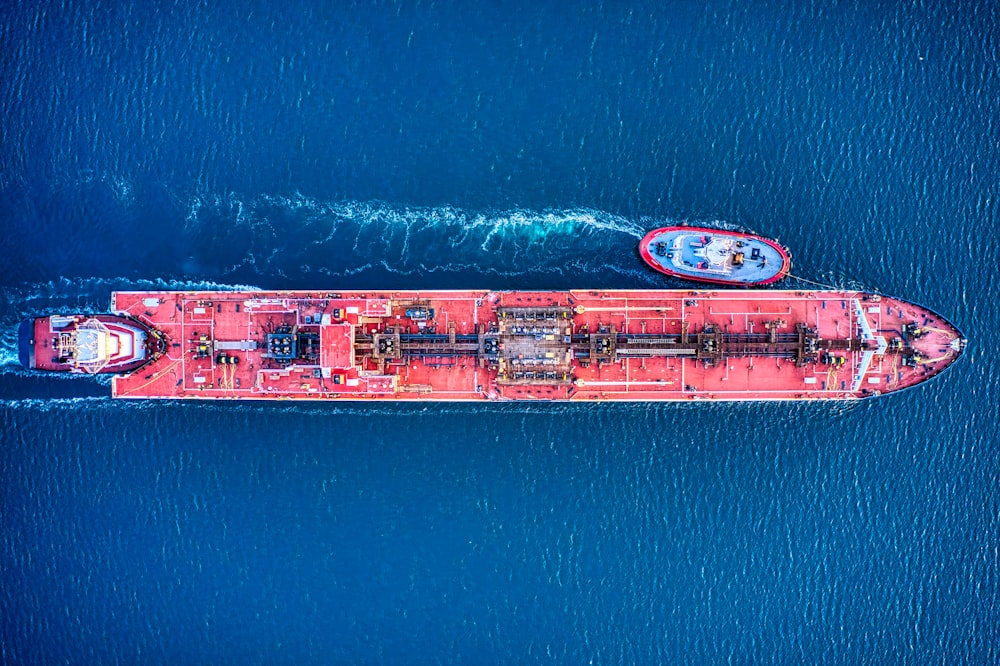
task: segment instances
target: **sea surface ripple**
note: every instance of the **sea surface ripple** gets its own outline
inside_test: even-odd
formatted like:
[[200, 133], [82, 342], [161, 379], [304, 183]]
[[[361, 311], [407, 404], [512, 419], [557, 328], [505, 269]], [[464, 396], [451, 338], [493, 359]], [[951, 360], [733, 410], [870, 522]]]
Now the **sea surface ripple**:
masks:
[[[1000, 89], [1000, 17], [990, 3], [745, 2], [464, 3], [444, 1], [361, 3], [140, 3], [12, 0], [0, 12], [0, 450], [0, 661], [7, 663], [554, 663], [577, 664], [752, 663], [877, 664], [998, 663], [1000, 640], [1000, 396], [995, 370]], [[827, 285], [874, 290], [914, 300], [953, 320], [971, 341], [966, 355], [946, 375], [918, 388], [856, 405], [261, 405], [111, 401], [107, 381], [38, 377], [17, 365], [17, 322], [38, 313], [104, 310], [113, 289], [470, 288], [523, 289], [683, 287], [644, 268], [634, 248], [646, 228], [682, 221], [755, 229], [790, 245], [801, 277]]]

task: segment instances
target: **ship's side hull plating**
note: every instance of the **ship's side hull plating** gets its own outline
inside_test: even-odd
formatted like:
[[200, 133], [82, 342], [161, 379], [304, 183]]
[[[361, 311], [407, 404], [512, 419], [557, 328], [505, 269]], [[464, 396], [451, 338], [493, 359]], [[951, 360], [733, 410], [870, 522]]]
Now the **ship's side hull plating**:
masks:
[[854, 399], [908, 388], [939, 373], [960, 355], [964, 342], [956, 328], [926, 308], [896, 299], [850, 291], [793, 291], [581, 290], [552, 292], [433, 291], [280, 292], [116, 292], [111, 299], [114, 312], [144, 321], [165, 340], [163, 353], [139, 371], [113, 379], [113, 395], [123, 398], [267, 399], [463, 401], [510, 400], [635, 401]]

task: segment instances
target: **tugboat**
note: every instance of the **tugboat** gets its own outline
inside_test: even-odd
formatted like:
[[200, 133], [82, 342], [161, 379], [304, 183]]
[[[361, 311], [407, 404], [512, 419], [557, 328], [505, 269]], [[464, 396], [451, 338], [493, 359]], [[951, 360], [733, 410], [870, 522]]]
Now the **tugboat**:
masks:
[[142, 367], [162, 354], [166, 347], [166, 342], [158, 331], [131, 317], [107, 314], [90, 315], [71, 315], [55, 315], [24, 320], [19, 327], [19, 359], [24, 368], [86, 374], [129, 373]]
[[760, 286], [777, 282], [787, 275], [791, 267], [790, 252], [776, 241], [752, 234], [703, 227], [669, 226], [650, 231], [640, 242], [639, 251], [644, 260], [655, 270], [674, 277], [715, 284], [739, 286]]

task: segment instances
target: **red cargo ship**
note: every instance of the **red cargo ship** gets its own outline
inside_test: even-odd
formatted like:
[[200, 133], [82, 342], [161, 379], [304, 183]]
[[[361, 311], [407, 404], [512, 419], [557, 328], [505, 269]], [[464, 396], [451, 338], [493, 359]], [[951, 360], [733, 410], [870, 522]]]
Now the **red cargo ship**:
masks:
[[[893, 298], [850, 291], [798, 291], [577, 290], [552, 292], [434, 291], [277, 292], [114, 292], [111, 307], [124, 328], [134, 321], [148, 331], [148, 359], [112, 379], [115, 398], [141, 398], [468, 401], [507, 400], [635, 401], [855, 399], [900, 390], [936, 376], [959, 357], [966, 341], [952, 324], [925, 308]], [[39, 362], [39, 352], [22, 348], [22, 358], [31, 351], [39, 369], [69, 369]]]

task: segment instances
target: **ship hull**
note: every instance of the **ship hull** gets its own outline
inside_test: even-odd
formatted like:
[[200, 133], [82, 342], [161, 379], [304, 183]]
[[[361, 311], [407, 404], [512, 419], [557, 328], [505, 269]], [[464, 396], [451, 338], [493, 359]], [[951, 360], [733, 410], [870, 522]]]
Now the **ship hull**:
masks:
[[910, 388], [940, 373], [960, 356], [965, 342], [955, 327], [928, 309], [897, 299], [851, 291], [696, 291], [680, 290], [503, 292], [475, 291], [236, 292], [115, 292], [112, 311], [142, 321], [164, 339], [164, 353], [140, 370], [113, 378], [112, 391], [117, 398], [361, 401], [599, 401], [852, 400]]
[[651, 231], [640, 241], [639, 252], [644, 261], [655, 270], [670, 276], [699, 282], [722, 285], [748, 287], [769, 285], [783, 279], [791, 269], [790, 253], [776, 241], [752, 234], [709, 228], [681, 226], [670, 226]]

